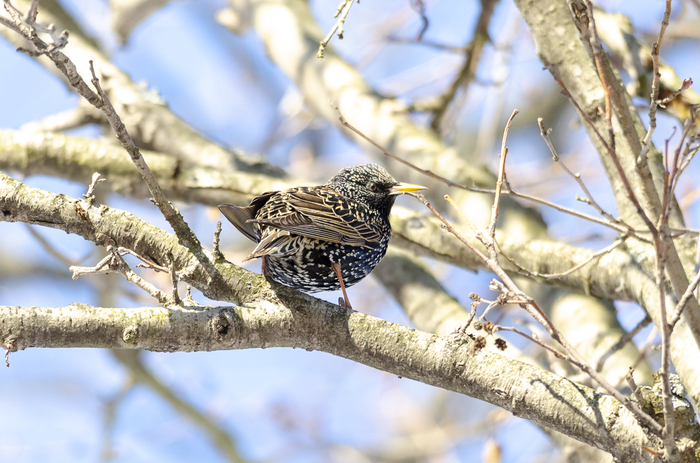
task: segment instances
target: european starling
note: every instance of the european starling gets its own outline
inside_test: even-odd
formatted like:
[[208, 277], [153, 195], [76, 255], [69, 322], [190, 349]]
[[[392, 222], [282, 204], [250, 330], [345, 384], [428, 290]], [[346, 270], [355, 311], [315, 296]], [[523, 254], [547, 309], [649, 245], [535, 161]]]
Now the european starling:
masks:
[[219, 205], [220, 212], [244, 235], [259, 244], [243, 262], [259, 257], [263, 257], [263, 273], [278, 282], [296, 289], [313, 292], [342, 289], [344, 297], [340, 304], [351, 309], [345, 289], [367, 276], [385, 255], [391, 234], [389, 215], [397, 195], [425, 189], [421, 186], [397, 182], [384, 168], [374, 163], [343, 169], [324, 185], [309, 187], [298, 187], [280, 191], [267, 192], [253, 199], [249, 206]]

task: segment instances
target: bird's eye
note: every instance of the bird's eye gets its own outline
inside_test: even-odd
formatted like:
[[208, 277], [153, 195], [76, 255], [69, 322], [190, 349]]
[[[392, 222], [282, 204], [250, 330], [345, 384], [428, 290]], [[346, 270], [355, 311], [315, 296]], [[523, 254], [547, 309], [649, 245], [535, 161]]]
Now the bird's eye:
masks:
[[377, 186], [375, 183], [369, 183], [369, 185], [368, 186], [371, 191], [376, 191], [378, 187]]

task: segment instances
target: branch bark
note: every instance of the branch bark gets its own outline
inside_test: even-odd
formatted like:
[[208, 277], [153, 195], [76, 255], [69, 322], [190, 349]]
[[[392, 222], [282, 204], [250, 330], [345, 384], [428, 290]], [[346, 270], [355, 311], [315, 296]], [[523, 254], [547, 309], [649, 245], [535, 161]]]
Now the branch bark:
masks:
[[80, 304], [56, 308], [0, 307], [0, 338], [14, 350], [30, 347], [89, 347], [134, 348], [166, 352], [281, 347], [291, 347], [328, 352], [393, 374], [484, 400], [540, 425], [552, 428], [610, 452], [622, 462], [650, 462], [659, 461], [642, 448], [654, 445], [632, 416], [616, 400], [536, 367], [475, 348], [472, 341], [429, 334], [309, 298], [306, 304], [291, 306], [272, 296], [237, 307], [204, 307], [119, 309], [90, 307]]

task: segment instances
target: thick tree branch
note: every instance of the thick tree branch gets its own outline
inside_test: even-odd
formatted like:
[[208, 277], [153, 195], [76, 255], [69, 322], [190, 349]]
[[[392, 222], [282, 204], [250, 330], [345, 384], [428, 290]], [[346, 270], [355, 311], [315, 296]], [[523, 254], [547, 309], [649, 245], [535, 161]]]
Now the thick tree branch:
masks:
[[[25, 175], [48, 175], [72, 181], [86, 182], [96, 170], [106, 177], [108, 187], [121, 194], [141, 198], [148, 198], [148, 190], [122, 148], [105, 139], [95, 140], [67, 136], [59, 133], [35, 133], [7, 131], [0, 131], [0, 169], [18, 170]], [[286, 177], [282, 179], [262, 173], [247, 172], [196, 164], [190, 164], [170, 154], [141, 150], [143, 155], [163, 190], [170, 199], [216, 206], [225, 202], [244, 203], [261, 192], [282, 189], [290, 186], [290, 182], [302, 182]]]
[[425, 333], [315, 300], [311, 303], [289, 307], [272, 296], [237, 307], [188, 307], [173, 309], [154, 307], [135, 309], [96, 308], [78, 304], [57, 308], [34, 308], [0, 307], [0, 338], [16, 350], [32, 347], [89, 347], [134, 348], [165, 352], [280, 347], [290, 347], [328, 352], [387, 372], [484, 400], [540, 425], [556, 429], [578, 439], [611, 452], [622, 462], [649, 462], [658, 461], [642, 447], [653, 446], [646, 433], [623, 407], [613, 399], [533, 366], [477, 349], [469, 339], [457, 340]]
[[[208, 140], [172, 112], [159, 95], [132, 81], [130, 77], [114, 65], [94, 43], [81, 34], [72, 35], [65, 49], [65, 57], [71, 65], [72, 79], [81, 79], [80, 75], [89, 75], [88, 63], [92, 60], [101, 80], [101, 85], [122, 118], [123, 123], [130, 129], [130, 133], [139, 148], [148, 149], [172, 154], [188, 165], [195, 165], [225, 168], [238, 172], [261, 173], [284, 180], [286, 176], [283, 171], [239, 150], [228, 150]], [[50, 10], [39, 8], [38, 23], [55, 24], [58, 29], [70, 27], [64, 23], [65, 15], [57, 4]], [[26, 46], [25, 42], [14, 32], [4, 27], [0, 27], [0, 34], [16, 46]], [[67, 83], [69, 82], [50, 60], [40, 55], [36, 60], [49, 71], [56, 74]], [[18, 5], [24, 10], [28, 2], [18, 0]]]

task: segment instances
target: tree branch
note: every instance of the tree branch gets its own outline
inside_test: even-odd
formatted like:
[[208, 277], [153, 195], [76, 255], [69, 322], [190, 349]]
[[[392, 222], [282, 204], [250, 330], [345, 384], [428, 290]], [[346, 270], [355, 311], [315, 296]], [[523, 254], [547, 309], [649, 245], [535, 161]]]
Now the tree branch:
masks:
[[535, 367], [478, 349], [469, 340], [459, 341], [422, 332], [316, 300], [312, 305], [287, 306], [272, 296], [237, 307], [187, 307], [175, 309], [152, 307], [132, 309], [97, 308], [79, 304], [56, 308], [0, 307], [0, 338], [6, 345], [9, 338], [15, 350], [31, 347], [88, 347], [133, 348], [167, 352], [280, 347], [290, 347], [328, 352], [387, 372], [484, 400], [540, 425], [553, 428], [578, 439], [611, 452], [622, 462], [650, 462], [655, 460], [641, 448], [654, 443], [631, 415], [614, 399]]

